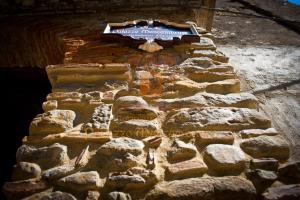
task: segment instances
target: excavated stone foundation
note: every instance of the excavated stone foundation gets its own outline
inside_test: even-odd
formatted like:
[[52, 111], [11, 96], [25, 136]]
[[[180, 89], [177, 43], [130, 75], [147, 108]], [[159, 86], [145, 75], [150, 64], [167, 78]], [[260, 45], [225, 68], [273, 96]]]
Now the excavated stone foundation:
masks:
[[[240, 82], [234, 71], [234, 67], [228, 63], [228, 58], [218, 51], [210, 38], [201, 35], [201, 40], [197, 43], [176, 46], [154, 53], [145, 53], [122, 45], [97, 42], [95, 38], [87, 37], [83, 43], [79, 44], [66, 54], [64, 64], [50, 65], [45, 68], [53, 89], [43, 104], [44, 112], [36, 116], [30, 125], [29, 135], [23, 138], [23, 144], [16, 153], [17, 162], [12, 175], [12, 181], [5, 184], [3, 190], [8, 199], [68, 199], [73, 200], [120, 199], [124, 200], [137, 199], [165, 199], [174, 200], [211, 199], [249, 200], [256, 199], [262, 195], [268, 198], [268, 188], [277, 180], [285, 177], [288, 165], [284, 164], [289, 158], [289, 146], [278, 131], [272, 128], [271, 121], [257, 110], [257, 99], [251, 94], [240, 92]], [[103, 54], [97, 54], [98, 49]]]

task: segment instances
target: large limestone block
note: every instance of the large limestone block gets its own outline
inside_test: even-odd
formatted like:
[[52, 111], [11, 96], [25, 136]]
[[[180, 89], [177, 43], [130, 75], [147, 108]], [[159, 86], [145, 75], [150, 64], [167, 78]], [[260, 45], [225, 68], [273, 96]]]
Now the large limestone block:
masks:
[[108, 142], [103, 145], [97, 150], [97, 154], [110, 156], [114, 154], [119, 154], [130, 153], [134, 155], [138, 155], [142, 153], [143, 152], [144, 144], [142, 141], [137, 140], [125, 137], [120, 137], [122, 138], [116, 138]]
[[35, 163], [41, 166], [42, 169], [46, 169], [67, 163], [69, 159], [67, 152], [67, 146], [62, 145], [60, 144], [56, 143], [48, 147], [37, 148], [30, 146], [26, 145], [22, 145], [17, 151], [16, 156], [17, 162], [30, 162]]
[[187, 77], [197, 82], [211, 82], [220, 81], [228, 79], [233, 79], [237, 78], [237, 75], [233, 72], [218, 72], [200, 71], [195, 71], [191, 73], [187, 73]]
[[112, 121], [111, 126], [110, 128], [113, 133], [114, 136], [122, 136], [136, 138], [146, 138], [144, 137], [159, 135], [161, 132], [159, 126], [160, 128], [160, 123], [156, 120], [150, 120], [136, 119], [124, 121], [116, 119]]
[[32, 135], [42, 135], [55, 134], [63, 132], [69, 129], [73, 128], [73, 122], [75, 118], [76, 115], [74, 111], [68, 110], [52, 110], [41, 114], [37, 115], [33, 120], [30, 125], [29, 131], [31, 136]]
[[[238, 79], [226, 79], [226, 80], [214, 82], [208, 83], [202, 83], [207, 85], [205, 91], [209, 93], [225, 94], [234, 93], [239, 93], [240, 91], [240, 80]], [[200, 82], [199, 84], [201, 84]]]
[[48, 181], [51, 181], [59, 179], [65, 176], [69, 175], [74, 172], [75, 168], [73, 166], [69, 165], [62, 165], [64, 166], [59, 166], [46, 170], [42, 173], [42, 178]]
[[79, 172], [60, 179], [57, 183], [59, 186], [72, 191], [77, 192], [81, 192], [91, 190], [96, 190], [100, 189], [103, 185], [98, 173], [95, 171], [92, 171], [88, 172]]
[[201, 36], [200, 41], [199, 43], [192, 43], [191, 45], [191, 49], [200, 50], [214, 50], [216, 49], [216, 45], [214, 44], [213, 40], [207, 37], [205, 37]]
[[210, 200], [214, 199], [223, 200], [227, 199], [234, 200], [256, 200], [256, 192], [254, 187], [251, 182], [243, 178], [239, 177], [235, 177], [227, 176], [229, 177], [207, 178], [193, 178], [180, 180], [176, 180], [171, 182], [164, 182], [158, 185], [146, 196], [146, 200], [162, 200], [160, 199], [169, 200]]
[[279, 134], [277, 130], [273, 128], [268, 128], [270, 129], [264, 129], [266, 130], [260, 129], [251, 129], [243, 130], [238, 133], [240, 133], [242, 138], [244, 139], [248, 138], [261, 136], [264, 135], [270, 136], [274, 136]]
[[246, 156], [245, 155], [243, 151], [237, 147], [231, 146], [233, 145], [215, 144], [210, 144], [212, 145], [207, 146], [205, 150], [204, 151], [204, 160], [208, 167], [219, 173], [229, 174], [233, 174], [240, 173], [245, 167]]
[[247, 93], [236, 93], [224, 95], [201, 92], [191, 96], [182, 98], [168, 99], [159, 99], [155, 101], [159, 105], [160, 109], [165, 110], [177, 109], [182, 108], [205, 107], [231, 107], [252, 108], [256, 108], [257, 106], [257, 100], [255, 96], [251, 94]]
[[125, 175], [112, 175], [108, 177], [107, 183], [110, 187], [115, 188], [120, 188], [132, 190], [136, 189], [140, 189], [144, 187], [145, 187], [146, 183], [145, 179], [138, 175], [129, 175], [123, 174]]
[[181, 134], [190, 131], [204, 130], [207, 131], [238, 131], [243, 129], [252, 128], [269, 128], [271, 125], [271, 121], [264, 116], [254, 110], [243, 108], [187, 108], [169, 112], [166, 118], [165, 122], [163, 126], [164, 132], [170, 134]]
[[148, 107], [142, 106], [136, 106], [132, 107], [122, 108], [118, 110], [115, 116], [115, 118], [117, 118], [121, 120], [128, 120], [137, 119], [152, 120], [158, 117], [157, 111], [154, 109], [147, 106]]
[[283, 138], [274, 136], [260, 136], [258, 137], [252, 138], [245, 140], [240, 143], [240, 147], [248, 154], [255, 158], [265, 158], [263, 157], [269, 158], [267, 157], [274, 158], [280, 160], [285, 160], [289, 158], [289, 148], [288, 144]]

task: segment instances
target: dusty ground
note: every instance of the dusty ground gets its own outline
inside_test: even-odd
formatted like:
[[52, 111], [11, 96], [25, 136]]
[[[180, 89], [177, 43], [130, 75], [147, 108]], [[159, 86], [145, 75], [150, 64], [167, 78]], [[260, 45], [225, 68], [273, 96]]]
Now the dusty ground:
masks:
[[[272, 119], [273, 125], [282, 132], [291, 145], [292, 149], [292, 160], [300, 160], [300, 35], [282, 26], [271, 20], [260, 18], [256, 18], [242, 17], [228, 13], [218, 12], [215, 17], [213, 33], [215, 34], [217, 43], [220, 50], [230, 57], [230, 61], [235, 67], [242, 80], [242, 90], [252, 92], [259, 98], [261, 110]], [[258, 14], [246, 8], [237, 2], [226, 0], [218, 0], [217, 7], [241, 12]], [[278, 10], [284, 9], [287, 16], [288, 9], [280, 7], [283, 5], [277, 3]], [[295, 7], [292, 6], [291, 12], [295, 12]], [[272, 6], [272, 10], [276, 12], [275, 6]], [[282, 14], [281, 10], [278, 14]], [[291, 18], [291, 13], [288, 18]], [[298, 9], [300, 13], [300, 7]]]

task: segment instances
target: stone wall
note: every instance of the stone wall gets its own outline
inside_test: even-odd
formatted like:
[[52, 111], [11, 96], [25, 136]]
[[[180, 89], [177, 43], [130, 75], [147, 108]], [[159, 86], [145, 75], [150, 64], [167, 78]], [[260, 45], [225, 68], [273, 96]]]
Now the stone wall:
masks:
[[[3, 190], [8, 199], [80, 199], [145, 199], [149, 200], [160, 199], [206, 199], [251, 200], [260, 197], [271, 199], [276, 192], [291, 189], [299, 190], [299, 185], [280, 185], [298, 181], [299, 177], [291, 176], [291, 171], [297, 172], [297, 164], [286, 163], [289, 157], [289, 146], [278, 131], [273, 128], [270, 120], [257, 110], [257, 99], [252, 94], [240, 92], [240, 82], [226, 56], [216, 50], [212, 40], [205, 35], [201, 35], [201, 40], [197, 43], [173, 47], [155, 54], [137, 52], [135, 56], [119, 63], [111, 62], [120, 58], [119, 54], [114, 55], [105, 62], [101, 62], [102, 58], [96, 63], [88, 63], [83, 56], [96, 55], [92, 47], [98, 48], [99, 43], [91, 43], [85, 54], [81, 54], [81, 58], [72, 63], [48, 66], [46, 70], [52, 85], [52, 91], [43, 104], [44, 113], [37, 115], [30, 125], [29, 135], [23, 139], [23, 144], [16, 153], [17, 162], [12, 177], [12, 181], [5, 184]], [[129, 52], [126, 47], [117, 46], [123, 55]], [[157, 59], [169, 50], [169, 57]]]

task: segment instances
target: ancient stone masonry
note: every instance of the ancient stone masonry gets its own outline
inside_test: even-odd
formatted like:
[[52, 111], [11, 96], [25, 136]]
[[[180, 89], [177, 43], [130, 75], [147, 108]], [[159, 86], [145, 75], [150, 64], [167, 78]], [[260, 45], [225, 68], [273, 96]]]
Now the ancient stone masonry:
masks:
[[[240, 83], [233, 66], [228, 63], [228, 58], [217, 50], [211, 39], [201, 35], [201, 40], [197, 43], [180, 45], [152, 54], [143, 52], [143, 62], [139, 56], [129, 55], [124, 62], [114, 63], [101, 62], [92, 64], [83, 58], [82, 62], [51, 65], [46, 68], [52, 87], [52, 91], [43, 104], [44, 113], [37, 115], [31, 123], [29, 135], [23, 139], [23, 144], [16, 153], [17, 162], [11, 180], [4, 185], [3, 190], [8, 199], [38, 200], [51, 199], [85, 200], [108, 199], [136, 200], [140, 199], [155, 200], [183, 200], [204, 199], [253, 200], [262, 196], [266, 199], [273, 199], [274, 192], [287, 191], [281, 196], [289, 196], [289, 187], [296, 191], [299, 185], [270, 187], [277, 180], [282, 180], [288, 183], [292, 176], [289, 171], [299, 172], [299, 163], [286, 163], [289, 158], [289, 148], [287, 143], [272, 126], [271, 121], [257, 109], [257, 99], [251, 94], [240, 92]], [[120, 47], [121, 51], [128, 47]]]

